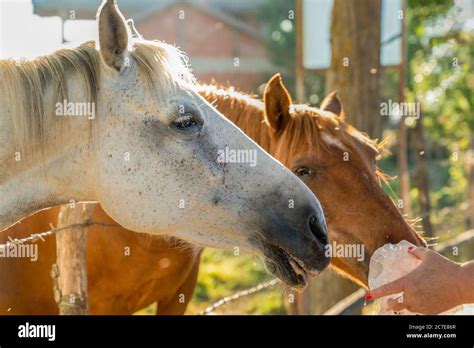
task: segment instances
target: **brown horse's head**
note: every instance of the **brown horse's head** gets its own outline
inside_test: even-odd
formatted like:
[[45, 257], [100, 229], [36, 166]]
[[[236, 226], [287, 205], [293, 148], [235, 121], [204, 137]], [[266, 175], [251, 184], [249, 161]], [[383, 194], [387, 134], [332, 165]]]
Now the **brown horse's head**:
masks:
[[[397, 243], [404, 239], [419, 246], [425, 243], [422, 239], [406, 221], [390, 198], [382, 189], [380, 183], [380, 174], [377, 170], [376, 160], [380, 157], [376, 143], [354, 128], [344, 122], [341, 102], [334, 92], [327, 96], [319, 109], [303, 105], [292, 105], [291, 97], [282, 83], [280, 76], [276, 75], [269, 82], [265, 90], [265, 120], [270, 128], [271, 138], [269, 152], [295, 173], [319, 198], [326, 216], [332, 245], [333, 266], [360, 283], [366, 285], [370, 258], [376, 249], [387, 243]], [[363, 257], [355, 256], [354, 251], [363, 249], [364, 253]]]

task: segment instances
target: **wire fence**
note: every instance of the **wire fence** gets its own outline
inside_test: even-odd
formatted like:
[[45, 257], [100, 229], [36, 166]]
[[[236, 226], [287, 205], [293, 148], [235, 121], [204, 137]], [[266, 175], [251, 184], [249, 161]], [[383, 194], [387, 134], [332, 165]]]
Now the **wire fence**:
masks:
[[[40, 240], [45, 241], [44, 238], [55, 234], [66, 229], [87, 227], [93, 225], [97, 225], [105, 227], [117, 227], [121, 225], [92, 221], [88, 221], [83, 223], [73, 224], [55, 229], [51, 224], [51, 230], [39, 233], [34, 233], [27, 237], [19, 239], [8, 236], [9, 240], [8, 242], [0, 245], [0, 249], [4, 249], [14, 245], [34, 242]], [[244, 290], [239, 291], [230, 296], [227, 296], [214, 303], [197, 314], [201, 315], [208, 315], [213, 313], [217, 309], [232, 302], [274, 286], [282, 282], [276, 278], [269, 281], [264, 282], [254, 287]], [[441, 246], [435, 247], [435, 250], [442, 253], [454, 246], [458, 246], [474, 241], [474, 230], [469, 230], [452, 240], [445, 242], [441, 248]], [[349, 302], [352, 304], [360, 300], [360, 296], [358, 296]], [[340, 312], [340, 309], [334, 312]], [[347, 304], [342, 307], [346, 308]]]
[[48, 231], [37, 233], [32, 234], [29, 236], [21, 239], [8, 237], [9, 241], [3, 244], [0, 244], [0, 249], [4, 249], [9, 247], [9, 246], [22, 244], [26, 243], [33, 242], [40, 240], [45, 241], [44, 238], [55, 234], [61, 231], [74, 228], [78, 228], [87, 227], [93, 225], [97, 225], [105, 227], [120, 227], [120, 225], [101, 222], [87, 221], [87, 222], [75, 224], [70, 224], [70, 225], [58, 228], [54, 228], [51, 224], [50, 227], [52, 228]]
[[216, 309], [231, 302], [235, 301], [243, 297], [248, 296], [261, 291], [267, 288], [272, 287], [282, 282], [276, 278], [269, 281], [260, 284], [256, 286], [249, 289], [240, 291], [230, 296], [225, 297], [198, 313], [200, 315], [205, 315], [213, 313]]

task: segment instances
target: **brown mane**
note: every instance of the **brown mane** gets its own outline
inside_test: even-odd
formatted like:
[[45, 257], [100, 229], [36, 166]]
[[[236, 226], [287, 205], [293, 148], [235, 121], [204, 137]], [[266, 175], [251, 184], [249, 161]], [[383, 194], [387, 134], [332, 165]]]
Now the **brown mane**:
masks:
[[[289, 149], [300, 149], [309, 145], [316, 145], [317, 150], [321, 149], [331, 152], [335, 151], [323, 140], [321, 133], [326, 132], [340, 141], [353, 153], [359, 153], [362, 147], [378, 159], [383, 144], [371, 139], [365, 134], [348, 124], [341, 118], [330, 112], [306, 105], [292, 105], [290, 110], [293, 120], [282, 134], [282, 141], [285, 145], [274, 154], [282, 163], [286, 163], [288, 155], [284, 150]], [[271, 137], [271, 130], [265, 118], [264, 103], [253, 96], [244, 94], [231, 87], [227, 88], [214, 85], [198, 85], [199, 93], [209, 99], [211, 95], [215, 99], [214, 105], [218, 105], [223, 114], [263, 147], [266, 151], [270, 151]]]

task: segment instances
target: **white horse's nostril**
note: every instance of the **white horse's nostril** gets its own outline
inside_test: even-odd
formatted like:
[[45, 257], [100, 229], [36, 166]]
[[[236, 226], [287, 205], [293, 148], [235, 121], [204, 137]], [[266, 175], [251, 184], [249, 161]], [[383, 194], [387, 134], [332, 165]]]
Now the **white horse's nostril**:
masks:
[[325, 231], [321, 225], [321, 224], [315, 216], [311, 216], [309, 220], [309, 227], [311, 231], [318, 241], [320, 241], [323, 245], [327, 244], [328, 239]]

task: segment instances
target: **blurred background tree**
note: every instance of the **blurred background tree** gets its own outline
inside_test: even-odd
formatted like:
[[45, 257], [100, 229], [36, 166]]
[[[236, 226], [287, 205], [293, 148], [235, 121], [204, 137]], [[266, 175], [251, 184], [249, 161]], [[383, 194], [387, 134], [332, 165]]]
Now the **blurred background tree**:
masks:
[[[474, 218], [474, 173], [473, 169], [474, 95], [473, 91], [474, 83], [473, 61], [474, 55], [474, 40], [473, 29], [466, 26], [459, 8], [451, 1], [415, 1], [410, 1], [408, 51], [409, 57], [408, 99], [420, 101], [424, 117], [418, 121], [423, 123], [429, 138], [430, 172], [433, 184], [432, 191], [433, 219], [436, 226], [437, 234], [441, 236], [451, 231], [460, 232], [467, 227], [472, 229]], [[419, 193], [414, 191], [415, 196]]]
[[[269, 56], [273, 63], [277, 68], [274, 73], [280, 72], [282, 76], [283, 80], [291, 95], [295, 98], [296, 93], [295, 89], [296, 51], [296, 0], [290, 0], [279, 1], [265, 0], [261, 5], [257, 11], [257, 17], [262, 24], [265, 31], [265, 38]], [[319, 104], [324, 97], [325, 87], [325, 80], [324, 76], [311, 72], [306, 72], [304, 77], [305, 81], [306, 100], [299, 101], [315, 105]], [[268, 81], [272, 74], [267, 74], [262, 77], [264, 81]]]

